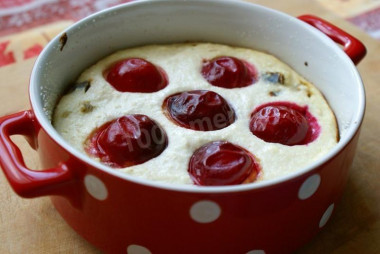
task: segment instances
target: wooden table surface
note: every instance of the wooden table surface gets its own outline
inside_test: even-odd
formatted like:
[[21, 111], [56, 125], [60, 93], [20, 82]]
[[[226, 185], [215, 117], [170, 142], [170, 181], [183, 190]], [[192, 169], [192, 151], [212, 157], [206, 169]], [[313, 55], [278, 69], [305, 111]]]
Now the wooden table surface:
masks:
[[[326, 19], [359, 38], [367, 46], [368, 54], [358, 67], [366, 87], [367, 99], [367, 108], [360, 139], [348, 182], [342, 200], [337, 206], [334, 214], [323, 230], [309, 243], [296, 253], [322, 253], [351, 254], [355, 253], [374, 254], [380, 253], [380, 150], [378, 146], [380, 142], [380, 113], [380, 42], [373, 39], [357, 28], [325, 9], [315, 1], [305, 0], [275, 1], [252, 0], [250, 1], [280, 10], [294, 16], [305, 14], [314, 14]], [[0, 173], [0, 254], [36, 253], [40, 254], [49, 253], [101, 253], [97, 249], [85, 241], [68, 226], [55, 210], [48, 197], [32, 199], [23, 199], [14, 194], [2, 173]], [[27, 91], [29, 78], [35, 58], [30, 59], [0, 68], [0, 116], [29, 108], [28, 95]], [[23, 138], [17, 136], [12, 139], [21, 147], [27, 164], [31, 169], [38, 169], [38, 158], [35, 152], [29, 148]]]

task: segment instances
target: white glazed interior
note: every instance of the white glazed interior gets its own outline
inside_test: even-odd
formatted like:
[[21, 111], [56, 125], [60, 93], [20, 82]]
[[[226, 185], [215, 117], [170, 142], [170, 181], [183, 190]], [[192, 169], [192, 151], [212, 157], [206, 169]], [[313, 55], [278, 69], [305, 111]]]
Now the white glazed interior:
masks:
[[[38, 120], [43, 127], [60, 145], [85, 162], [113, 175], [143, 184], [180, 191], [211, 192], [241, 191], [276, 184], [306, 173], [336, 155], [349, 141], [357, 131], [362, 121], [365, 104], [364, 88], [357, 70], [350, 59], [335, 43], [320, 32], [295, 18], [270, 9], [248, 3], [236, 1], [214, 0], [205, 1], [201, 0], [156, 0], [133, 2], [123, 6], [119, 6], [93, 15], [75, 24], [66, 30], [68, 41], [61, 52], [59, 36], [51, 41], [37, 60], [31, 76], [30, 93], [32, 107]], [[135, 178], [111, 169], [92, 160], [71, 147], [55, 130], [50, 123], [50, 115], [60, 94], [74, 81], [83, 70], [102, 58], [117, 50], [135, 46], [159, 43], [185, 42], [186, 41], [199, 41], [212, 42], [252, 48], [275, 55], [313, 83], [322, 91], [336, 115], [341, 136], [339, 144], [323, 158], [304, 169], [282, 178], [253, 184], [223, 187], [204, 187], [164, 184]]]

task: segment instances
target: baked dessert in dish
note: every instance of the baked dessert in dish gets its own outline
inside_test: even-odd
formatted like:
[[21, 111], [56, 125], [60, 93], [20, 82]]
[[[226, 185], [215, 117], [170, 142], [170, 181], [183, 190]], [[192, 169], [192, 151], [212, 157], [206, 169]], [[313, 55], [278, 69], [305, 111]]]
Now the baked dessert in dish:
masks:
[[249, 49], [209, 43], [184, 43], [167, 45], [151, 45], [122, 50], [103, 59], [83, 72], [74, 85], [62, 97], [56, 107], [53, 118], [53, 124], [58, 132], [73, 146], [95, 160], [131, 175], [151, 180], [177, 184], [191, 184], [209, 186], [243, 184], [274, 179], [304, 168], [317, 160], [337, 144], [339, 135], [334, 114], [318, 89], [278, 59], [268, 54]]

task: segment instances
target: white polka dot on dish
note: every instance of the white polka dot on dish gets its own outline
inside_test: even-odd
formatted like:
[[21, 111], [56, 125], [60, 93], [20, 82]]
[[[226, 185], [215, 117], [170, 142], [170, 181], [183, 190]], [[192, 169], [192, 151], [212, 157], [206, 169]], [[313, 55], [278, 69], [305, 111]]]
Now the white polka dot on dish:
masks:
[[334, 209], [334, 203], [330, 205], [326, 210], [322, 216], [319, 223], [319, 228], [322, 228], [328, 221], [331, 216]]
[[100, 179], [93, 175], [86, 175], [84, 179], [84, 184], [88, 193], [93, 197], [98, 200], [105, 200], [108, 196], [108, 191], [105, 185]]
[[316, 174], [312, 175], [305, 180], [301, 186], [298, 193], [298, 198], [302, 200], [304, 200], [310, 198], [317, 190], [320, 184], [321, 180], [321, 178], [319, 174]]
[[142, 246], [138, 245], [136, 245], [132, 244], [127, 247], [127, 254], [151, 254], [151, 252], [146, 248]]
[[265, 251], [261, 250], [252, 250], [246, 253], [247, 254], [265, 254]]
[[218, 219], [221, 213], [221, 209], [219, 205], [216, 203], [212, 201], [207, 200], [203, 200], [195, 203], [194, 203], [190, 209], [190, 215], [193, 220], [200, 223], [209, 223], [214, 221]]

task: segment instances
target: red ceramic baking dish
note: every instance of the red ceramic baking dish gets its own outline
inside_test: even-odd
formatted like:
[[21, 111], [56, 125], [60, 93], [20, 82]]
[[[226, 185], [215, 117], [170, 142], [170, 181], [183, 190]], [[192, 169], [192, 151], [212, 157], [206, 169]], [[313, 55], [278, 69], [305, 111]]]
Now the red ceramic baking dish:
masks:
[[[319, 18], [308, 15], [295, 18], [271, 9], [239, 1], [211, 0], [191, 0], [185, 1], [157, 0], [133, 2], [103, 11], [79, 21], [49, 43], [38, 58], [32, 72], [29, 89], [31, 109], [2, 117], [0, 121], [0, 138], [1, 166], [11, 186], [18, 195], [29, 198], [49, 195], [56, 209], [72, 228], [90, 242], [107, 253], [244, 253], [251, 254], [290, 253], [307, 242], [322, 229], [332, 215], [346, 183], [349, 168], [353, 159], [365, 108], [365, 96], [363, 84], [355, 65], [366, 55], [366, 49], [358, 40], [331, 24]], [[166, 184], [135, 178], [94, 161], [70, 146], [51, 125], [51, 115], [58, 98], [86, 67], [117, 50], [140, 45], [181, 42], [205, 41], [251, 48], [271, 53], [288, 64], [320, 89], [336, 114], [340, 135], [340, 142], [321, 159], [296, 172], [277, 179], [242, 185], [209, 187]], [[39, 152], [41, 163], [46, 170], [34, 171], [26, 168], [20, 151], [9, 137], [18, 134], [24, 135], [32, 147]]]

